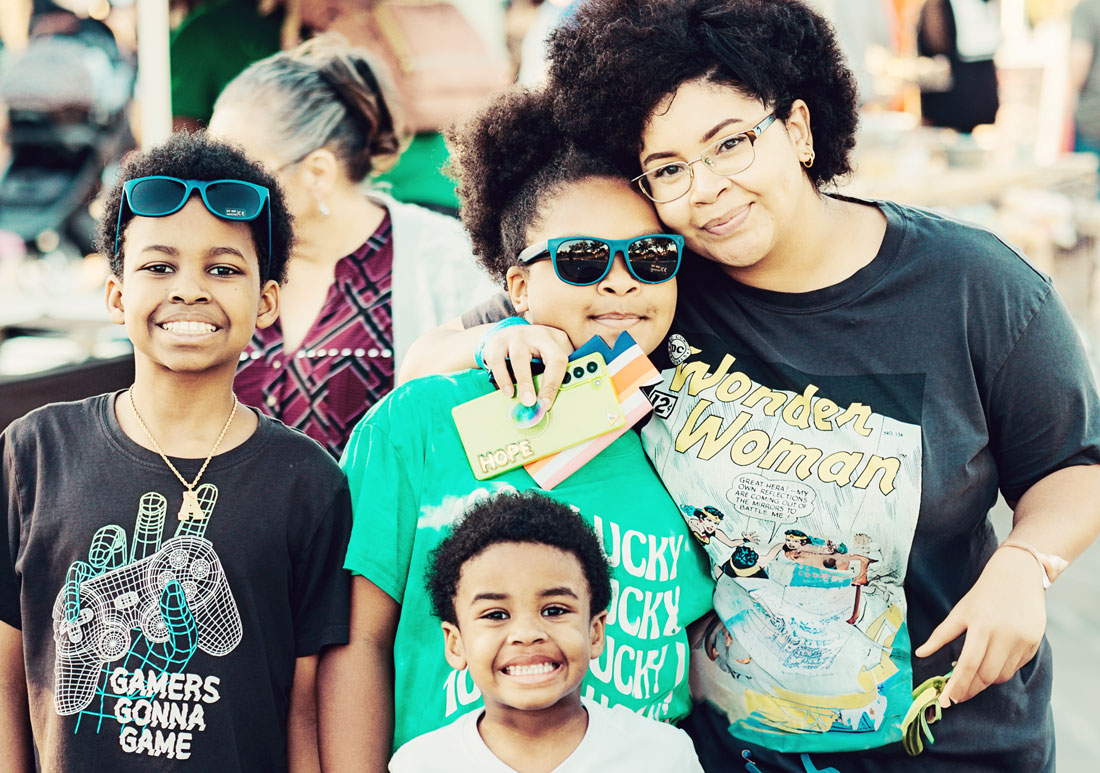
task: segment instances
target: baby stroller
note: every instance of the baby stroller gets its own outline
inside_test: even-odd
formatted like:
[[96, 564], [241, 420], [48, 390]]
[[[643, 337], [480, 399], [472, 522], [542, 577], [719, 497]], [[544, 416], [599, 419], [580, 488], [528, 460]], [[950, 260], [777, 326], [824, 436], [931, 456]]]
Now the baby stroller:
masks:
[[10, 162], [0, 178], [0, 230], [12, 231], [26, 241], [32, 254], [61, 250], [78, 256], [93, 250], [94, 220], [87, 207], [97, 194], [105, 167], [134, 145], [126, 119], [134, 84], [134, 67], [123, 57], [109, 29], [97, 21], [73, 17], [56, 24], [60, 11], [53, 11], [54, 22], [46, 34], [33, 34], [26, 50], [0, 68], [0, 100], [8, 111]]

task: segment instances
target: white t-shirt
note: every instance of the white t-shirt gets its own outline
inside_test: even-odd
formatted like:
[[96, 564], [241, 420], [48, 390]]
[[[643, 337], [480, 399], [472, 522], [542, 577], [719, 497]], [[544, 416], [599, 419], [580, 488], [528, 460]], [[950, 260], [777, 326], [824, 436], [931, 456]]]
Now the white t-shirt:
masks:
[[[579, 745], [552, 773], [588, 773], [592, 771], [660, 771], [664, 773], [702, 773], [691, 739], [680, 729], [636, 714], [623, 706], [609, 708], [582, 698], [589, 717], [587, 730]], [[391, 773], [433, 773], [444, 770], [453, 773], [515, 773], [512, 769], [493, 754], [480, 736], [476, 725], [484, 710], [467, 713], [448, 725], [407, 742], [394, 754], [389, 766]]]

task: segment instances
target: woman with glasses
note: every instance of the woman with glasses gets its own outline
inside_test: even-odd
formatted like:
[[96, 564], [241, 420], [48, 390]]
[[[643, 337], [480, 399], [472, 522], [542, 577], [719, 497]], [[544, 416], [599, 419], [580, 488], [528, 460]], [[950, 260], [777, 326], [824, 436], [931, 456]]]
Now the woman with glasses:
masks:
[[[801, 561], [779, 554], [761, 571], [715, 572], [714, 607], [744, 658], [733, 676], [704, 658], [692, 659], [698, 709], [688, 721], [705, 768], [739, 770], [744, 752], [766, 770], [807, 770], [830, 765], [840, 770], [1052, 770], [1051, 652], [1044, 638], [1046, 585], [1093, 540], [1100, 526], [1100, 403], [1078, 335], [1050, 280], [993, 234], [939, 215], [884, 201], [863, 201], [829, 192], [829, 186], [851, 170], [858, 104], [854, 82], [827, 22], [798, 0], [594, 0], [581, 6], [550, 40], [556, 116], [581, 146], [609, 154], [653, 202], [664, 226], [683, 237], [690, 252], [680, 273], [680, 298], [644, 443], [658, 474], [687, 517], [708, 505], [722, 510], [725, 534], [757, 533], [766, 546], [794, 528], [810, 538]], [[507, 388], [506, 355], [528, 403], [536, 397], [521, 361], [533, 353], [547, 363], [541, 398], [552, 398], [568, 341], [556, 332], [534, 326], [501, 328], [483, 347], [482, 358]], [[413, 350], [407, 371], [438, 345], [464, 359], [485, 331], [456, 322]], [[987, 516], [1000, 491], [1015, 511], [1012, 532], [1001, 542]], [[941, 694], [933, 687], [910, 712], [913, 685], [954, 672]], [[735, 548], [713, 539], [704, 547], [714, 567], [729, 566]], [[470, 326], [502, 314], [498, 304], [463, 317]], [[920, 724], [936, 714], [945, 707], [932, 741]]]
[[[336, 700], [333, 716], [321, 716], [323, 762], [328, 769], [381, 770], [395, 748], [481, 707], [481, 697], [465, 670], [454, 671], [445, 660], [439, 620], [433, 617], [423, 575], [428, 557], [470, 505], [495, 492], [549, 488], [544, 478], [519, 466], [487, 478], [475, 471], [463, 444], [494, 433], [532, 443], [569, 427], [569, 417], [517, 414], [469, 424], [461, 437], [451, 410], [495, 392], [484, 370], [474, 369], [405, 383], [374, 407], [353, 432], [342, 461], [352, 491], [354, 526], [345, 564], [353, 573], [352, 632], [349, 647], [334, 652], [322, 667], [320, 690]], [[681, 239], [663, 232], [648, 201], [600, 158], [572, 149], [552, 121], [552, 108], [544, 95], [517, 91], [498, 97], [452, 141], [463, 218], [482, 266], [504, 286], [519, 316], [506, 324], [554, 325], [577, 348], [590, 341], [611, 348], [625, 330], [644, 353], [661, 344], [675, 308]], [[688, 549], [691, 536], [649, 465], [636, 434], [628, 430], [547, 493], [574, 508], [595, 528], [610, 559], [614, 597], [607, 625], [608, 648], [585, 679], [582, 696], [605, 705], [624, 706], [655, 719], [680, 720], [691, 708], [687, 682], [688, 624], [710, 611], [711, 584], [703, 556]], [[572, 394], [592, 394], [604, 376], [575, 360], [569, 377]], [[508, 648], [547, 655], [542, 665], [557, 658], [555, 645], [544, 640]], [[515, 689], [538, 689], [537, 678], [500, 674]], [[623, 361], [606, 353], [611, 367]]]
[[390, 104], [365, 52], [343, 46], [331, 38], [318, 38], [255, 63], [234, 79], [218, 98], [209, 132], [240, 145], [275, 176], [285, 191], [295, 222], [295, 243], [278, 323], [258, 332], [242, 357], [235, 387], [242, 400], [308, 434], [338, 457], [353, 427], [371, 405], [392, 389], [394, 372], [409, 344], [423, 331], [461, 311], [471, 298], [488, 293], [492, 285], [473, 268], [468, 242], [457, 220], [371, 192], [364, 185], [395, 162], [406, 142], [398, 107]]

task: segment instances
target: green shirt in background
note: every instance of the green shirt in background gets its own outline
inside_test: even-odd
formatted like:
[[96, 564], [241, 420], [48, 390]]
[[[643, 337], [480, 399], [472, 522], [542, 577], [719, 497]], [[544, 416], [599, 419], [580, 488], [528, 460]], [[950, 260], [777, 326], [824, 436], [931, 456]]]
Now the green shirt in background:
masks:
[[449, 157], [442, 134], [429, 132], [415, 135], [395, 167], [376, 179], [389, 186], [389, 194], [399, 201], [428, 205], [456, 210], [459, 206], [454, 183], [442, 170]]
[[207, 124], [211, 116], [214, 104], [223, 87], [250, 64], [280, 51], [280, 32], [283, 16], [281, 7], [265, 17], [259, 14], [256, 0], [222, 0], [200, 5], [180, 23], [170, 36], [171, 99], [173, 116], [192, 118]]
[[[396, 389], [369, 412], [352, 433], [341, 463], [349, 478], [355, 521], [344, 567], [367, 578], [402, 605], [394, 646], [395, 686], [395, 749], [412, 738], [438, 728], [481, 706], [480, 693], [466, 672], [456, 672], [445, 662], [440, 622], [432, 616], [423, 576], [428, 556], [470, 504], [494, 492], [538, 488], [523, 468], [484, 482], [474, 479], [451, 417], [451, 408], [492, 391], [482, 370], [418, 379]], [[697, 548], [676, 507], [651, 469], [635, 432], [627, 433], [547, 495], [573, 506], [594, 526], [611, 564], [612, 589], [605, 652], [592, 663], [581, 694], [606, 705], [622, 705], [656, 719], [678, 720], [691, 710], [687, 679], [688, 641], [683, 627], [710, 611], [712, 583], [703, 552]]]

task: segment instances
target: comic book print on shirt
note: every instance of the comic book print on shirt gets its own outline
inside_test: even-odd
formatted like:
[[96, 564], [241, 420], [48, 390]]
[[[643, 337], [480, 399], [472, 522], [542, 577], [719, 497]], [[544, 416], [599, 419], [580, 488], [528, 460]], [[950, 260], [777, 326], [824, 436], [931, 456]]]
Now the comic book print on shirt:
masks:
[[920, 505], [922, 448], [920, 418], [924, 376], [909, 374], [857, 377], [816, 377], [728, 352], [715, 340], [690, 341], [676, 334], [668, 340], [672, 366], [650, 396], [656, 415], [643, 432], [645, 448], [712, 567], [716, 616], [693, 647], [691, 662], [692, 695], [706, 700], [728, 717], [732, 735], [779, 751], [818, 752], [870, 749], [901, 739], [900, 722], [911, 701], [912, 679], [903, 582]]
[[62, 716], [78, 714], [75, 732], [89, 726], [96, 732], [116, 730], [123, 752], [182, 760], [189, 758], [195, 735], [206, 729], [205, 708], [220, 699], [220, 677], [184, 671], [197, 650], [219, 657], [233, 651], [243, 637], [241, 619], [220, 560], [204, 534], [219, 493], [209, 482], [196, 488], [201, 516], [180, 521], [173, 537], [161, 542], [168, 502], [163, 495], [150, 491], [140, 498], [133, 540], [128, 546], [126, 530], [116, 525], [103, 526], [93, 536], [87, 560], [72, 563], [53, 607], [55, 654], [55, 710]]

